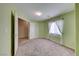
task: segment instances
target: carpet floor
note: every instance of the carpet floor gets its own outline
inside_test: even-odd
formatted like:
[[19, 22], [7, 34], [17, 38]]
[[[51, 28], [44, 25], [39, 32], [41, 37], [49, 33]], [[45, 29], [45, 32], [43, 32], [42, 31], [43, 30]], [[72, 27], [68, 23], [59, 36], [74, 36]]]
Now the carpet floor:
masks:
[[18, 48], [15, 56], [74, 56], [75, 54], [75, 52], [68, 48], [62, 46], [58, 44], [57, 44], [54, 42], [50, 40], [44, 39], [33, 39], [35, 40], [30, 40], [24, 41], [24, 42], [20, 44]]

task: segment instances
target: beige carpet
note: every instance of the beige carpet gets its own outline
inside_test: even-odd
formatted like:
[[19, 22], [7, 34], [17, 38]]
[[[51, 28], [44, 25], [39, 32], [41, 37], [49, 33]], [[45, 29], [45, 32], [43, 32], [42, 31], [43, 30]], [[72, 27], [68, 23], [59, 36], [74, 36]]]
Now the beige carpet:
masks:
[[36, 39], [32, 40], [29, 40], [20, 44], [18, 49], [16, 53], [16, 56], [74, 56], [75, 55], [74, 51], [71, 50], [60, 45], [56, 44], [56, 43], [46, 39]]

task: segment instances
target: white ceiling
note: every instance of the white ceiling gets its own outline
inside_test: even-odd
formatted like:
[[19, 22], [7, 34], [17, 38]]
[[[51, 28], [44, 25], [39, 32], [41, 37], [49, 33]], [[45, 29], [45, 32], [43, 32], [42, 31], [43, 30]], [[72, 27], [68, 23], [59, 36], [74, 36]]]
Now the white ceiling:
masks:
[[[18, 3], [20, 4], [15, 4], [17, 8], [18, 12], [19, 12], [26, 15], [27, 19], [32, 20], [45, 20], [51, 17], [57, 16], [64, 13], [71, 11], [74, 9], [74, 4], [70, 3], [22, 3], [24, 4], [20, 3], [22, 4]], [[37, 11], [39, 11], [43, 13], [42, 16], [36, 16], [34, 13]]]

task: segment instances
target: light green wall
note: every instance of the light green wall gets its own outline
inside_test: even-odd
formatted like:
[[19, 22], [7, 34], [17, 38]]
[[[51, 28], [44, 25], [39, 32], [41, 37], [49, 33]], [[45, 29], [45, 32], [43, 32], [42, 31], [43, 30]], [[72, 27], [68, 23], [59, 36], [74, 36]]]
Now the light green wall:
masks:
[[76, 14], [75, 12], [76, 18], [76, 55], [79, 56], [79, 4], [75, 4], [75, 10]]
[[7, 4], [0, 4], [0, 56], [3, 55], [1, 56], [7, 55], [11, 55], [11, 10], [13, 10], [11, 5]]
[[48, 25], [46, 21], [40, 21], [39, 23], [38, 21], [38, 26], [39, 34], [38, 32], [39, 37], [47, 37], [48, 33], [48, 26], [47, 28]]
[[10, 28], [11, 30], [11, 25], [10, 14], [9, 10], [8, 10], [6, 6], [5, 8], [5, 5], [0, 4], [0, 55], [10, 55], [10, 51], [11, 45], [10, 47], [11, 43], [10, 45], [11, 38], [10, 35], [11, 37], [11, 32]]
[[75, 33], [76, 33], [75, 30], [75, 12], [73, 11], [68, 13], [67, 13], [61, 16], [64, 18], [64, 28], [63, 33], [64, 31], [63, 37], [64, 45], [69, 47], [75, 49], [75, 43], [76, 45], [75, 41], [76, 42], [75, 38], [76, 40]]
[[[57, 18], [61, 19], [59, 18], [64, 18], [64, 26], [63, 33], [64, 31], [63, 38], [63, 43], [64, 41], [63, 45], [64, 45], [71, 48], [75, 49], [75, 43], [76, 45], [75, 41], [76, 43], [75, 37], [76, 39], [75, 35], [76, 31], [75, 33], [75, 11], [71, 11], [71, 12], [66, 13], [62, 15], [58, 16], [53, 19], [57, 19], [55, 18], [59, 19]], [[60, 38], [58, 37], [52, 36], [54, 35], [49, 35], [49, 38], [58, 43], [60, 43]], [[50, 19], [50, 21], [51, 21], [51, 20]]]
[[48, 35], [49, 37], [48, 38], [53, 41], [57, 43], [60, 43], [60, 37], [57, 37], [53, 35]]

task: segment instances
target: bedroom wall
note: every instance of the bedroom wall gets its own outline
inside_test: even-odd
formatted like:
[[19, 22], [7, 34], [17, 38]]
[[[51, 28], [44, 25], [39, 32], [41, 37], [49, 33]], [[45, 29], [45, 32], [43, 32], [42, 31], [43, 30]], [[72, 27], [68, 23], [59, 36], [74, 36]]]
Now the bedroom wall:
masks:
[[76, 42], [75, 38], [76, 40], [75, 33], [76, 33], [75, 30], [75, 13], [76, 12], [72, 11], [68, 13], [67, 13], [63, 15], [62, 15], [64, 19], [64, 28], [63, 33], [64, 31], [63, 37], [64, 45], [69, 47], [75, 49], [76, 45], [75, 47]]
[[9, 7], [11, 6], [8, 6], [8, 4], [0, 4], [0, 56], [12, 55], [11, 54], [11, 9], [12, 11], [11, 7], [13, 6]]
[[[75, 40], [75, 12], [73, 11], [66, 13], [58, 17], [54, 17], [57, 18], [62, 18], [60, 17], [64, 18], [64, 26], [63, 33], [64, 31], [63, 38], [64, 43], [63, 44], [68, 47], [75, 49], [75, 43], [76, 45]], [[49, 35], [49, 38], [58, 43], [60, 43], [60, 38], [58, 37], [54, 37], [53, 35]]]
[[76, 21], [76, 55], [79, 56], [79, 4], [77, 4], [79, 3], [75, 4], [75, 9]]
[[37, 38], [38, 38], [38, 34], [39, 36], [38, 31], [38, 23], [33, 21], [31, 22], [30, 23], [30, 39]]
[[39, 37], [43, 37], [43, 38], [47, 37], [48, 33], [48, 26], [47, 28], [48, 24], [47, 21], [41, 21], [37, 22], [38, 24], [38, 32], [39, 30], [38, 35]]
[[30, 39], [35, 38], [43, 38], [47, 37], [48, 33], [48, 26], [47, 28], [48, 24], [47, 21], [31, 21], [30, 26]]

